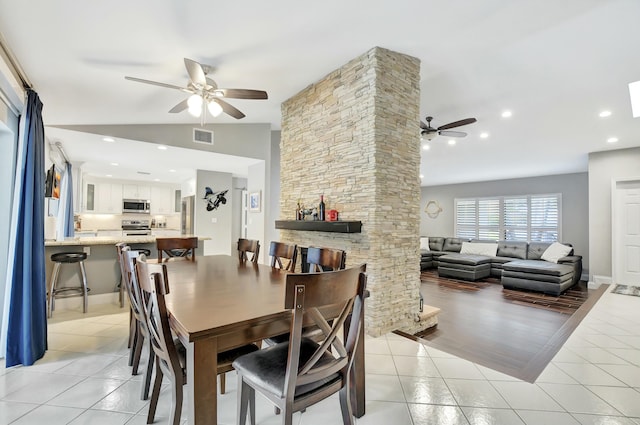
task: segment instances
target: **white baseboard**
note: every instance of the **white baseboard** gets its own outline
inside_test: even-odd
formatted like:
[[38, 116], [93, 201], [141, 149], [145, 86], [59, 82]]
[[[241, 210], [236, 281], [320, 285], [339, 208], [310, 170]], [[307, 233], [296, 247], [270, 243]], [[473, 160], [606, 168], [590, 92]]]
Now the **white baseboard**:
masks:
[[[115, 292], [111, 293], [92, 295], [88, 295], [88, 304], [89, 308], [93, 305], [115, 304], [119, 304], [119, 293]], [[82, 296], [72, 296], [74, 297], [56, 298], [55, 303], [55, 308], [64, 310], [80, 308], [82, 307]]]
[[593, 277], [593, 281], [589, 281], [588, 286], [589, 289], [596, 289], [600, 287], [600, 285], [605, 284], [611, 284], [613, 279], [609, 276], [604, 276], [594, 275]]

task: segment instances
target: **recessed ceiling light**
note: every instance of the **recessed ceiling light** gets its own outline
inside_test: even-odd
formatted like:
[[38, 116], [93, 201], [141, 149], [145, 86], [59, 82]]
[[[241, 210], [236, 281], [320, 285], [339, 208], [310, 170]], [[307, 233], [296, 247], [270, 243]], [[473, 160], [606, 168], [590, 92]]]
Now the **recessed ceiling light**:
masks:
[[489, 137], [489, 133], [485, 132], [483, 132], [480, 134], [480, 138], [485, 139]]
[[119, 164], [120, 163], [112, 162], [111, 165], [114, 166], [118, 166]]
[[635, 82], [629, 83], [629, 88], [630, 96], [632, 107], [632, 113], [633, 117], [640, 117], [640, 80]]
[[423, 174], [420, 174], [420, 177], [421, 179], [425, 177], [424, 176]]
[[615, 143], [619, 141], [620, 140], [616, 137], [611, 137], [607, 139], [607, 142], [610, 143]]
[[106, 177], [112, 177], [112, 175], [111, 174], [107, 174]]
[[170, 169], [169, 172], [173, 172], [172, 173], [177, 171], [174, 169]]
[[153, 180], [157, 182], [161, 180], [157, 178], [155, 178], [155, 179]]
[[157, 148], [157, 149], [162, 150], [167, 150], [168, 148], [167, 146], [163, 145], [159, 145]]
[[115, 142], [115, 139], [111, 137], [104, 137], [102, 140], [105, 142]]
[[428, 144], [424, 144], [426, 145], [423, 145], [422, 149], [425, 150], [429, 150], [430, 148], [430, 146]]
[[599, 113], [599, 117], [603, 118], [608, 117], [612, 115], [612, 112], [608, 110], [604, 110]]
[[450, 145], [454, 145], [456, 144], [456, 140], [452, 139], [450, 139], [449, 141], [448, 139], [448, 144]]
[[508, 118], [512, 116], [512, 112], [510, 110], [506, 110], [502, 112], [501, 116], [504, 118]]

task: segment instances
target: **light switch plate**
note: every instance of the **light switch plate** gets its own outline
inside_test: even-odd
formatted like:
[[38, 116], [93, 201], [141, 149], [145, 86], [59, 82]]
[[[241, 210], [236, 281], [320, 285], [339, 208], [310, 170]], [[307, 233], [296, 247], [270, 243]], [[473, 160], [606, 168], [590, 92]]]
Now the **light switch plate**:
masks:
[[90, 255], [90, 247], [86, 246], [84, 247], [83, 248], [83, 252], [87, 254], [88, 255]]
[[212, 219], [211, 217], [211, 222], [213, 223], [217, 223], [217, 218], [213, 217]]

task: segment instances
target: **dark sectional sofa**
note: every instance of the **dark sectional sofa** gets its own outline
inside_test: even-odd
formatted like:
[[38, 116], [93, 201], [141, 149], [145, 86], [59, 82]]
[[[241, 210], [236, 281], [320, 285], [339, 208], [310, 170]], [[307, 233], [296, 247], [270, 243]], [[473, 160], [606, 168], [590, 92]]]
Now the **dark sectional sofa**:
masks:
[[493, 241], [468, 240], [459, 238], [429, 237], [429, 250], [421, 249], [421, 271], [436, 267], [440, 276], [472, 280], [477, 280], [491, 276], [500, 277], [502, 285], [506, 288], [534, 290], [554, 295], [558, 295], [579, 281], [582, 273], [582, 257], [571, 252], [565, 257], [559, 259], [557, 264], [540, 259], [542, 255], [551, 244], [550, 243], [515, 241], [498, 241], [496, 255], [460, 254], [464, 242], [479, 243], [497, 243]]

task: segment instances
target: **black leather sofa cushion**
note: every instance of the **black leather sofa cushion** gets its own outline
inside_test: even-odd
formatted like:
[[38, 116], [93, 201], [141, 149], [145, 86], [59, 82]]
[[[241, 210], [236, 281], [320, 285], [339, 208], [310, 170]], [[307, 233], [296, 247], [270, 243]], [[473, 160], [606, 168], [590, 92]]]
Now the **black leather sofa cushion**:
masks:
[[443, 248], [442, 251], [451, 252], [457, 252], [459, 253], [462, 247], [462, 243], [467, 241], [466, 240], [459, 238], [446, 238], [444, 242]]
[[491, 260], [491, 257], [479, 255], [461, 254], [450, 254], [441, 256], [438, 258], [440, 264], [447, 263], [475, 266], [481, 264], [490, 264]]
[[431, 251], [443, 251], [443, 247], [445, 238], [443, 237], [429, 237], [429, 247]]
[[[527, 259], [532, 260], [541, 260], [542, 255], [551, 244], [552, 243], [540, 242], [529, 242], [529, 247], [527, 255]], [[569, 256], [573, 255], [573, 248], [567, 255]], [[571, 244], [565, 243], [563, 244], [571, 247]]]
[[498, 257], [507, 257], [521, 259], [527, 259], [527, 251], [528, 243], [524, 241], [498, 241], [498, 247], [496, 255]]
[[546, 275], [557, 276], [572, 275], [573, 269], [570, 265], [558, 264], [544, 261], [534, 260], [516, 260], [503, 264], [503, 276], [507, 272], [512, 272], [525, 273], [539, 275]]

